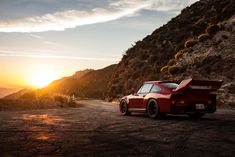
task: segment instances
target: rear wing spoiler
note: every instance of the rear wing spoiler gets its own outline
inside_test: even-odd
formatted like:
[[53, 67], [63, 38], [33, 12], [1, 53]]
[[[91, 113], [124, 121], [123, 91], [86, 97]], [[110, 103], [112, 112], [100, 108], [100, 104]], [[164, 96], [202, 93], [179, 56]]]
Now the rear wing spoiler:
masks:
[[183, 80], [176, 89], [172, 90], [175, 92], [183, 91], [187, 89], [188, 90], [200, 90], [210, 92], [218, 90], [221, 86], [223, 82], [222, 80], [216, 81], [200, 80], [194, 80], [191, 78], [189, 79]]

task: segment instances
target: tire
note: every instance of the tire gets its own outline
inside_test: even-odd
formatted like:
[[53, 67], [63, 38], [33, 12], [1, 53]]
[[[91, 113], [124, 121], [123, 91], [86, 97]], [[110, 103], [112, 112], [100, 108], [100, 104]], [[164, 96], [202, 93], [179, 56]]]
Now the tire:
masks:
[[130, 115], [130, 112], [128, 112], [128, 106], [126, 102], [127, 101], [122, 100], [120, 103], [119, 107], [120, 111], [123, 116], [127, 116]]
[[159, 106], [156, 100], [155, 99], [151, 99], [148, 101], [147, 108], [147, 113], [149, 117], [155, 119], [155, 118], [159, 118], [160, 117]]
[[194, 119], [199, 119], [205, 114], [203, 113], [190, 113], [192, 114], [188, 114], [189, 118]]

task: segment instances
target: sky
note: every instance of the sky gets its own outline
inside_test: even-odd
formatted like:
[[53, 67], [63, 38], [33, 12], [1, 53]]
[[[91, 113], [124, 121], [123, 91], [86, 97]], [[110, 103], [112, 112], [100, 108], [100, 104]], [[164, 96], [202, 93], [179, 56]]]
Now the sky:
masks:
[[156, 29], [166, 23], [172, 18], [179, 14], [182, 9], [198, 0], [16, 0], [12, 1], [6, 0], [0, 0], [0, 73], [0, 87], [14, 88], [19, 87], [23, 88], [35, 85], [46, 80], [49, 81], [71, 75], [77, 71], [89, 68], [94, 69], [99, 69], [112, 64], [118, 63], [126, 50], [132, 46], [136, 41], [141, 40]]

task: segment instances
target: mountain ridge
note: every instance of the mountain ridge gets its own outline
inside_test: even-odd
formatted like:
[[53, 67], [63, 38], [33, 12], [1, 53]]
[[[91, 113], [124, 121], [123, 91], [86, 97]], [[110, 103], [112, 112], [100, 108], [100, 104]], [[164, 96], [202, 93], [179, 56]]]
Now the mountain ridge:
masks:
[[6, 96], [16, 92], [17, 91], [21, 90], [17, 88], [0, 88], [0, 99], [5, 97]]
[[111, 74], [115, 69], [116, 65], [114, 64], [101, 69], [96, 70], [88, 69], [87, 69], [83, 71], [79, 71], [79, 76], [80, 77], [74, 76], [78, 74], [77, 72], [73, 75], [53, 82], [46, 87], [42, 89], [39, 90], [39, 92], [46, 93], [56, 93], [68, 95], [70, 96], [73, 95], [80, 98], [96, 98], [103, 99], [105, 98], [103, 92], [103, 91], [107, 90], [107, 86], [108, 78], [109, 80]]

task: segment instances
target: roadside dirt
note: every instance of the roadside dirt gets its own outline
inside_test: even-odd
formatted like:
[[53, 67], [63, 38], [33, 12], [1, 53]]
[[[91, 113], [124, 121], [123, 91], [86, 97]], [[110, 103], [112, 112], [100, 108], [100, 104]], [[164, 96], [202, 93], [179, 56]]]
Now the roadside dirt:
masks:
[[235, 156], [235, 110], [220, 109], [214, 114], [208, 114], [199, 120], [191, 120], [186, 116], [174, 116], [170, 115], [163, 119], [157, 120], [150, 119], [145, 115], [134, 115], [126, 117], [120, 116], [117, 105], [96, 100], [79, 101], [79, 108], [50, 109], [26, 111], [6, 112], [0, 112], [0, 157], [23, 156], [105, 156], [109, 157], [117, 156], [122, 157], [129, 156], [133, 156], [180, 157], [186, 156], [195, 157], [231, 157]]

